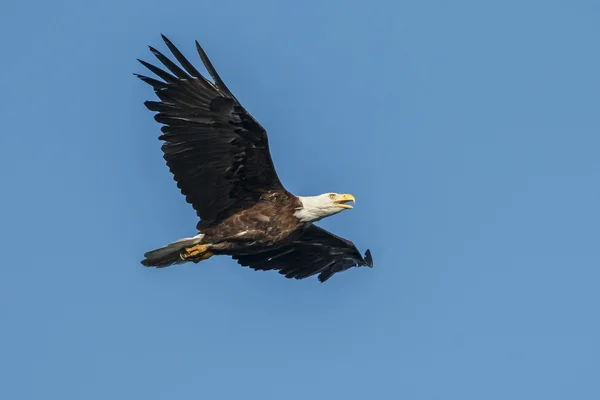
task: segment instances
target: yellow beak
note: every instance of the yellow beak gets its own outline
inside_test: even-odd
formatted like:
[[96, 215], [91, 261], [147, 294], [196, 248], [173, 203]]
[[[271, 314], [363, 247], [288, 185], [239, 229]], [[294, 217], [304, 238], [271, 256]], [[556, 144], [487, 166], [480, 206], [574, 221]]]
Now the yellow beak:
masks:
[[334, 200], [334, 204], [335, 204], [340, 207], [346, 209], [351, 209], [354, 207], [348, 204], [347, 203], [351, 202], [356, 203], [355, 197], [353, 195], [349, 194], [341, 194]]

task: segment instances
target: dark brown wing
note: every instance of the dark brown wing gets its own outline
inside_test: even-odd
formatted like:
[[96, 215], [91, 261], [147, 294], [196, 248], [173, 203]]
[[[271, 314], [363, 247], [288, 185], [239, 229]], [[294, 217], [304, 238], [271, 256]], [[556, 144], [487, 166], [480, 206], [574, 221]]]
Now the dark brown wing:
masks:
[[373, 262], [370, 251], [366, 251], [364, 258], [353, 243], [312, 224], [297, 241], [278, 249], [255, 254], [232, 256], [239, 264], [257, 270], [277, 270], [288, 278], [303, 279], [318, 274], [319, 281], [324, 282], [337, 272], [341, 272], [353, 267], [367, 266], [372, 268]]
[[277, 175], [270, 155], [266, 131], [241, 105], [224, 84], [201, 47], [196, 43], [198, 53], [214, 82], [207, 81], [198, 71], [166, 37], [162, 36], [167, 46], [183, 68], [178, 66], [154, 48], [150, 47], [152, 52], [170, 73], [146, 62], [139, 60], [142, 64], [163, 80], [161, 81], [141, 75], [137, 77], [152, 86], [160, 101], [145, 101], [146, 108], [157, 112], [155, 120], [163, 124], [160, 139], [165, 141], [162, 148], [166, 162], [187, 202], [193, 206], [201, 220], [198, 225], [199, 229], [207, 226], [255, 203], [264, 191], [284, 189]]

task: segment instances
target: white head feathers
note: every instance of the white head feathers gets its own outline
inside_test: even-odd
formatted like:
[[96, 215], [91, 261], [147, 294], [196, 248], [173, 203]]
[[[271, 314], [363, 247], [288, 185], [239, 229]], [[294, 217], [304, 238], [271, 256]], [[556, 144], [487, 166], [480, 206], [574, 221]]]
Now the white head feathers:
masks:
[[318, 196], [298, 196], [298, 197], [302, 203], [302, 208], [300, 208], [293, 214], [303, 222], [313, 222], [338, 213], [346, 209], [352, 209], [353, 207], [347, 203], [356, 201], [353, 195], [349, 194], [326, 193]]

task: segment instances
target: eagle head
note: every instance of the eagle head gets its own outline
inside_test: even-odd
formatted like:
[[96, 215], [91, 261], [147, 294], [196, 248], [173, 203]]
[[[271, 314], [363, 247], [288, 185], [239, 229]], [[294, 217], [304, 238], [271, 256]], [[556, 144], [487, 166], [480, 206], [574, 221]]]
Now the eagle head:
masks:
[[355, 204], [355, 197], [350, 194], [327, 193], [316, 196], [298, 196], [302, 206], [297, 209], [294, 215], [303, 222], [313, 222], [338, 213], [346, 209], [351, 209], [354, 207], [347, 203], [354, 202]]

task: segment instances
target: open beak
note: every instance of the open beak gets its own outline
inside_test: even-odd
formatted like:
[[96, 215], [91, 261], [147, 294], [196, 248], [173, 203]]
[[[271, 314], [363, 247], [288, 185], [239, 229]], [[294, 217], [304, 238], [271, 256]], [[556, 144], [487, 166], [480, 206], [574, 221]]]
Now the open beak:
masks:
[[336, 205], [342, 208], [347, 209], [351, 209], [354, 207], [346, 203], [352, 202], [355, 203], [355, 198], [353, 195], [349, 194], [343, 194], [339, 196], [338, 196], [334, 202]]

